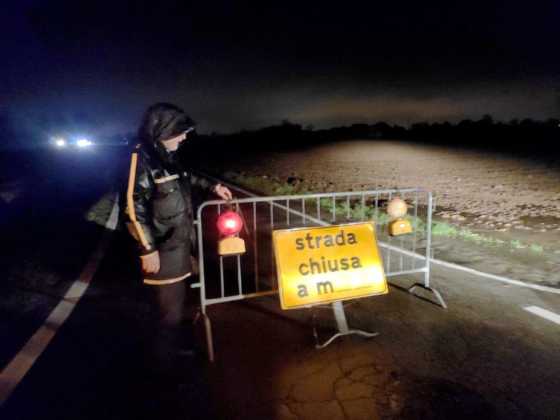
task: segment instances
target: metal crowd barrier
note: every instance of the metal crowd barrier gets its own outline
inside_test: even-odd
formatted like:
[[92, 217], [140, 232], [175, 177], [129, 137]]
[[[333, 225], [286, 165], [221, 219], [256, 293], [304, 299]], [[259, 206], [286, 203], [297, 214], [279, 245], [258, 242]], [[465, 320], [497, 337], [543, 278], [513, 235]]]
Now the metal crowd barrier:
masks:
[[[198, 208], [197, 217], [201, 314], [205, 323], [209, 359], [214, 361], [214, 353], [211, 323], [206, 309], [212, 305], [274, 294], [278, 293], [274, 253], [272, 246], [272, 230], [285, 228], [322, 226], [371, 220], [375, 222], [378, 241], [383, 261], [385, 273], [388, 278], [401, 275], [419, 274], [423, 275], [423, 282], [413, 284], [408, 291], [413, 293], [420, 288], [433, 293], [438, 303], [445, 309], [446, 304], [438, 291], [430, 286], [431, 230], [433, 206], [432, 193], [418, 188], [396, 189], [279, 196], [239, 198], [228, 202], [219, 200], [205, 202]], [[215, 224], [218, 216], [226, 208], [232, 208], [242, 215], [245, 228], [239, 235], [245, 240], [247, 251], [244, 255], [222, 257], [217, 255], [218, 232]], [[396, 237], [387, 234], [387, 225], [389, 218], [385, 210], [387, 203], [396, 195], [406, 201], [409, 208], [408, 216], [413, 228], [413, 233]], [[348, 329], [342, 303], [336, 302], [333, 308], [339, 331], [326, 345], [337, 336], [352, 333], [371, 336], [373, 334]], [[247, 194], [252, 193], [230, 186]]]

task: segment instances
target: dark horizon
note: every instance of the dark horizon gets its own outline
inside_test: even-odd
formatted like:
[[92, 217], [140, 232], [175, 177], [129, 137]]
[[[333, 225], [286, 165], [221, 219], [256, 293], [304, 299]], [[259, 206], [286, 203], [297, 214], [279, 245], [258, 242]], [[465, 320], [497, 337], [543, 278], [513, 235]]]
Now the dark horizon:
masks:
[[552, 48], [560, 35], [557, 19], [560, 14], [560, 5], [550, 1], [532, 9], [502, 2], [476, 2], [458, 6], [439, 1], [428, 5], [378, 5], [354, 3], [342, 8], [326, 2], [299, 4], [288, 2], [276, 7], [246, 3], [205, 5], [167, 0], [159, 3], [91, 1], [77, 3], [66, 0], [28, 1], [9, 6], [1, 22], [10, 35], [0, 42], [10, 59], [0, 71], [4, 83], [0, 113], [17, 127], [40, 133], [43, 126], [79, 115], [86, 116], [104, 132], [134, 131], [144, 109], [153, 102], [168, 101], [183, 106], [198, 123], [200, 133], [228, 133], [274, 125], [284, 120], [321, 129], [358, 123], [371, 124], [380, 121], [407, 126], [415, 122], [477, 120], [490, 113], [497, 122], [528, 118], [543, 120], [560, 116], [560, 60]]
[[[495, 120], [492, 115], [486, 114], [477, 119], [466, 118], [456, 122], [448, 121], [416, 121], [406, 125], [393, 124], [387, 121], [366, 122], [351, 122], [347, 124], [327, 127], [317, 127], [312, 124], [305, 125], [287, 119], [265, 126], [228, 132], [197, 132], [200, 139], [214, 138], [223, 141], [233, 142], [229, 147], [235, 148], [236, 140], [243, 140], [242, 149], [249, 147], [260, 149], [267, 140], [274, 141], [272, 145], [267, 144], [265, 148], [269, 149], [299, 146], [306, 147], [325, 141], [360, 139], [408, 140], [444, 144], [449, 147], [462, 146], [497, 150], [504, 146], [509, 151], [527, 151], [540, 148], [540, 154], [560, 151], [557, 141], [560, 130], [560, 118], [549, 118], [545, 120], [535, 120], [531, 118], [514, 118], [508, 121]], [[87, 124], [87, 117], [77, 115], [78, 122], [82, 118], [81, 123], [71, 124], [72, 118], [59, 125], [67, 130], [56, 132], [52, 120], [46, 122], [44, 133], [50, 133], [42, 137], [36, 132], [27, 137], [25, 142], [0, 142], [0, 151], [31, 149], [38, 147], [52, 147], [53, 140], [58, 137], [67, 138], [66, 133], [82, 134], [82, 137], [88, 137], [94, 132], [91, 120]], [[91, 135], [93, 139], [102, 146], [124, 146], [126, 141], [130, 146], [136, 142], [136, 131], [132, 128], [128, 131], [114, 132], [104, 135]], [[16, 128], [9, 126], [9, 119], [0, 120], [0, 133], [6, 134], [5, 139], [17, 136]], [[212, 143], [202, 147], [213, 147]]]

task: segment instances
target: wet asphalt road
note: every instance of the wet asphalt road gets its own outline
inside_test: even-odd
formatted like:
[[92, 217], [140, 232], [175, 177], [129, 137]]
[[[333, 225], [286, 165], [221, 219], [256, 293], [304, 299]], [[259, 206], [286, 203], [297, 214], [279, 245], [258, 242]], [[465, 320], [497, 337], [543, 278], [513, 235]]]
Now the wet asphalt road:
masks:
[[[252, 406], [256, 413], [264, 411], [271, 417], [283, 417], [286, 411], [298, 418], [311, 418], [321, 414], [335, 418], [360, 418], [364, 415], [373, 416], [370, 410], [355, 411], [352, 404], [361, 399], [379, 408], [377, 416], [393, 418], [504, 418], [511, 419], [540, 418], [553, 419], [560, 418], [560, 405], [555, 396], [560, 386], [560, 355], [557, 350], [560, 343], [560, 325], [530, 312], [526, 308], [548, 311], [553, 315], [560, 313], [560, 293], [545, 292], [507, 284], [437, 265], [432, 265], [432, 283], [443, 295], [449, 306], [448, 311], [432, 304], [433, 296], [425, 294], [419, 299], [407, 293], [406, 289], [421, 278], [414, 276], [393, 277], [390, 295], [356, 300], [348, 304], [347, 313], [351, 327], [380, 332], [380, 336], [371, 340], [349, 339], [322, 352], [306, 351], [312, 342], [309, 310], [280, 312], [276, 299], [270, 298], [268, 304], [259, 305], [257, 299], [248, 304], [277, 317], [267, 319], [272, 325], [256, 331], [239, 327], [238, 319], [226, 313], [233, 310], [239, 318], [247, 316], [247, 326], [253, 323], [250, 314], [234, 305], [220, 305], [210, 308], [210, 317], [215, 310], [219, 321], [227, 324], [220, 329], [216, 326], [217, 358], [229, 359], [221, 365], [232, 374], [221, 392], [227, 396], [235, 389], [232, 407], [237, 406], [239, 419], [250, 412], [245, 406]], [[250, 344], [255, 337], [272, 337], [281, 323], [278, 319], [296, 321], [301, 335], [294, 343], [269, 345], [264, 355]], [[372, 368], [378, 377], [388, 372], [397, 379], [385, 381], [378, 389], [359, 381], [344, 385], [344, 380], [356, 373], [344, 367], [357, 359], [357, 368]], [[324, 326], [334, 326], [331, 311], [317, 310]], [[242, 350], [234, 351], [230, 330], [243, 336], [238, 338], [243, 343]], [[241, 364], [251, 372], [244, 381], [235, 380]], [[261, 228], [269, 223], [270, 219], [263, 211], [257, 224]], [[278, 389], [270, 394], [262, 390], [274, 383]], [[284, 220], [286, 216], [275, 211], [275, 220]], [[266, 395], [254, 401], [243, 396]], [[340, 369], [332, 371], [332, 363], [340, 363]], [[245, 208], [244, 212], [251, 225], [250, 212]], [[364, 386], [358, 392], [352, 386]], [[299, 376], [297, 369], [308, 374]], [[380, 365], [387, 371], [378, 372]], [[266, 401], [274, 401], [271, 408]]]
[[4, 244], [0, 259], [3, 279], [0, 283], [0, 330], [2, 341], [0, 348], [0, 365], [4, 366], [29, 337], [42, 323], [79, 274], [99, 240], [103, 227], [86, 221], [87, 214], [105, 193], [114, 190], [120, 175], [117, 169], [122, 165], [122, 150], [92, 150], [79, 154], [68, 151], [61, 153], [48, 149], [35, 151], [14, 152], [1, 155], [2, 167], [0, 189], [13, 199], [9, 201], [0, 200], [0, 227]]
[[[560, 296], [504, 284], [443, 268], [433, 267], [433, 283], [443, 294], [450, 306], [447, 311], [403, 291], [416, 280], [408, 275], [394, 280], [389, 295], [357, 300], [346, 307], [350, 325], [380, 332], [380, 336], [370, 340], [347, 338], [322, 351], [314, 350], [309, 310], [282, 312], [275, 298], [261, 298], [250, 302], [218, 305], [209, 309], [215, 333], [217, 362], [210, 366], [202, 355], [184, 361], [171, 372], [155, 372], [145, 358], [144, 349], [152, 316], [149, 300], [138, 280], [139, 275], [125, 233], [117, 232], [103, 262], [88, 291], [72, 315], [0, 412], [5, 419], [129, 418], [438, 418], [560, 419], [560, 403], [556, 397], [560, 384], [560, 326], [524, 310], [527, 305], [559, 312]], [[332, 322], [329, 310], [318, 312], [322, 335]], [[13, 331], [17, 331], [21, 325], [13, 315]], [[29, 326], [20, 328], [32, 335], [33, 329]]]

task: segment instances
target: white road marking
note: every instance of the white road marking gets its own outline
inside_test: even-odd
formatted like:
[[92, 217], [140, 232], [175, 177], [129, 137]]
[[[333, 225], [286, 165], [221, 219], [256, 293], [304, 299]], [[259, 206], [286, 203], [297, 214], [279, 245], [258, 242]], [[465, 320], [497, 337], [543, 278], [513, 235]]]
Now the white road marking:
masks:
[[527, 306], [522, 309], [539, 316], [557, 324], [560, 325], [560, 315], [537, 306]]
[[87, 289], [103, 257], [108, 246], [113, 232], [117, 227], [119, 208], [117, 194], [110, 216], [105, 225], [106, 229], [98, 246], [91, 256], [79, 277], [72, 285], [64, 297], [52, 311], [44, 323], [28, 341], [20, 351], [0, 373], [0, 406], [6, 402], [17, 386], [49, 344], [59, 329], [70, 315]]
[[[477, 270], [436, 259], [431, 259], [431, 263], [437, 265], [452, 269], [469, 273], [479, 277], [486, 278], [504, 283], [548, 293], [560, 294], [560, 288], [551, 287], [528, 283], [506, 277], [483, 272]], [[237, 186], [225, 181], [220, 180], [207, 174], [201, 173], [201, 175], [235, 189], [251, 197], [256, 197], [257, 195]], [[399, 249], [399, 251], [409, 256], [421, 259], [425, 259], [425, 256], [408, 251]], [[390, 249], [395, 249], [397, 248], [380, 241], [379, 246]], [[309, 215], [305, 216], [310, 220], [318, 220]]]
[[560, 294], [560, 289], [558, 288], [551, 287], [528, 283], [518, 280], [483, 272], [466, 267], [443, 261], [434, 259], [430, 260], [434, 264], [461, 271], [467, 272], [476, 276], [483, 277], [505, 283], [540, 291], [549, 293]]

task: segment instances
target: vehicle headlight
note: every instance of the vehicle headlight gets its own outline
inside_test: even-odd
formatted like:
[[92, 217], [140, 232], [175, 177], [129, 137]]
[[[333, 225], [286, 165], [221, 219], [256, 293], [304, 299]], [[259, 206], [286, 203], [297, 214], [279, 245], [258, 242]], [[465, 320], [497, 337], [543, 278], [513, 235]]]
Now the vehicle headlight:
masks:
[[93, 145], [93, 144], [89, 139], [83, 138], [81, 138], [76, 141], [76, 145], [79, 147], [88, 147]]
[[55, 138], [54, 140], [54, 144], [58, 147], [65, 147], [67, 144], [66, 140], [63, 138]]

